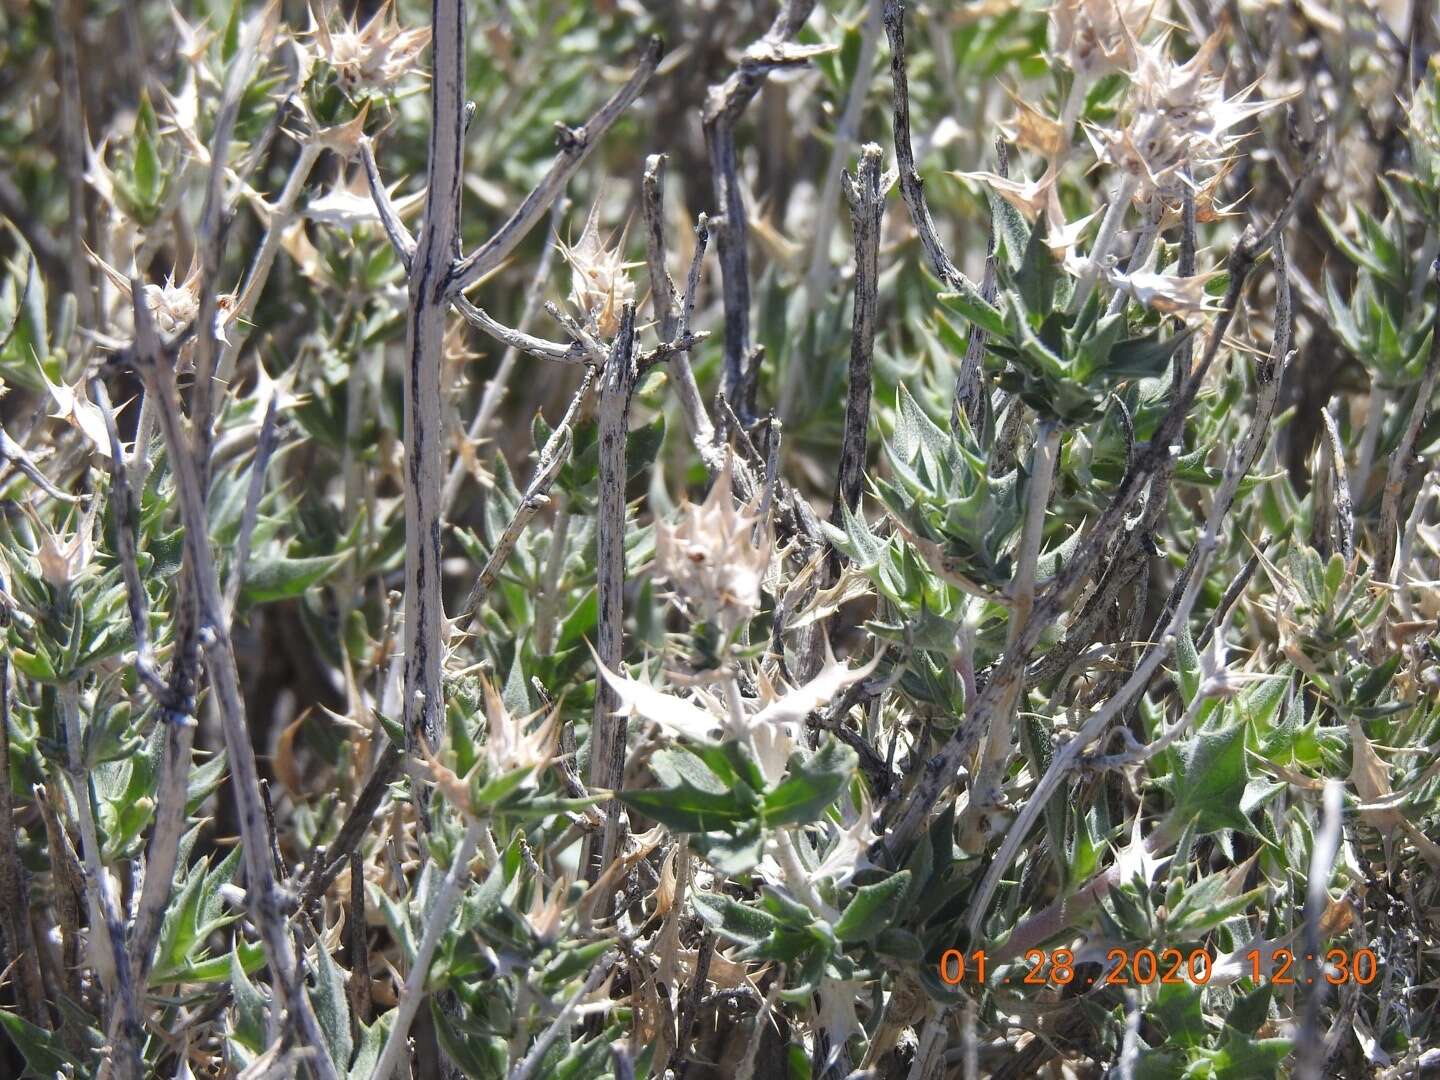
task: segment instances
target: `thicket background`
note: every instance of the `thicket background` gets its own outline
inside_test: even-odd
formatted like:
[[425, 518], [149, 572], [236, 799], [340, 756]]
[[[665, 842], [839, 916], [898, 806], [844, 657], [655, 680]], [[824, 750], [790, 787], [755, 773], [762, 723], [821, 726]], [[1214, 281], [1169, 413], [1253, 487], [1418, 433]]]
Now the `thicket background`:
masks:
[[[6, 0], [0, 7], [0, 1074], [41, 1076], [906, 1077], [1414, 1077], [1440, 1070], [1440, 696], [1436, 257], [1440, 252], [1440, 22], [1428, 1], [1097, 0], [934, 2], [329, 2]], [[1115, 949], [1204, 954], [1204, 978], [1106, 980]], [[938, 977], [950, 947], [971, 965], [959, 986]]]

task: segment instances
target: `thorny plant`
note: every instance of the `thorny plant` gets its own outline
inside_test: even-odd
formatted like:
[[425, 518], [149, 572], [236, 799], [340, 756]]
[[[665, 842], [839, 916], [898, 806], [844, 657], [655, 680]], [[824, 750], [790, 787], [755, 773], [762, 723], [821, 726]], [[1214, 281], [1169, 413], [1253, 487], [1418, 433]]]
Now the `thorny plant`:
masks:
[[1440, 375], [1440, 26], [1433, 5], [1107, 0], [733, 4], [485, 0], [45, 2], [0, 4], [0, 943], [0, 1071], [44, 1077], [943, 1077], [1410, 1077], [1437, 1066], [1440, 944], [1440, 425], [1431, 414]]

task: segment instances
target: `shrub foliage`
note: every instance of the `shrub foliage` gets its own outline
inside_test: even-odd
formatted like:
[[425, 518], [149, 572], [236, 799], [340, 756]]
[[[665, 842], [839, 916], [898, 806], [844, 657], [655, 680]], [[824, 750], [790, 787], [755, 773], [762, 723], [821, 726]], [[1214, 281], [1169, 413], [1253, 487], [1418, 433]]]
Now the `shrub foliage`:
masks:
[[0, 942], [0, 1070], [37, 1077], [828, 1077], [1417, 1077], [1440, 1061], [1439, 473], [1440, 91], [1432, 5], [842, 0], [831, 3], [187, 0], [178, 4], [43, 0], [0, 7]]

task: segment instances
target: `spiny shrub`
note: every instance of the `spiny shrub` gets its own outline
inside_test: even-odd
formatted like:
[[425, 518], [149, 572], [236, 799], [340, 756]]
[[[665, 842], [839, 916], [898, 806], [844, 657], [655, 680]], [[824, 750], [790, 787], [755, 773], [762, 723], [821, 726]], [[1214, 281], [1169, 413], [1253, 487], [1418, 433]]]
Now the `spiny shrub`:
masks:
[[1437, 298], [1440, 294], [1440, 24], [1431, 5], [1104, 0], [831, 3], [189, 0], [137, 3], [42, 0], [0, 9], [0, 1073], [41, 1077], [826, 1078], [1421, 1076], [1440, 1065], [1440, 648]]

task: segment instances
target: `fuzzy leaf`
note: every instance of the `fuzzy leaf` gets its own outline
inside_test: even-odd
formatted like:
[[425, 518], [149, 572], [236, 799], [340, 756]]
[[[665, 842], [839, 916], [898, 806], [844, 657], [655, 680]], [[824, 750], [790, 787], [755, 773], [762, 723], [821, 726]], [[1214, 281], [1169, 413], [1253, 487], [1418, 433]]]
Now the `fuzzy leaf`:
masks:
[[899, 871], [883, 882], [859, 888], [833, 928], [836, 937], [843, 942], [856, 942], [868, 940], [887, 928], [896, 915], [901, 901], [910, 883], [910, 871]]

